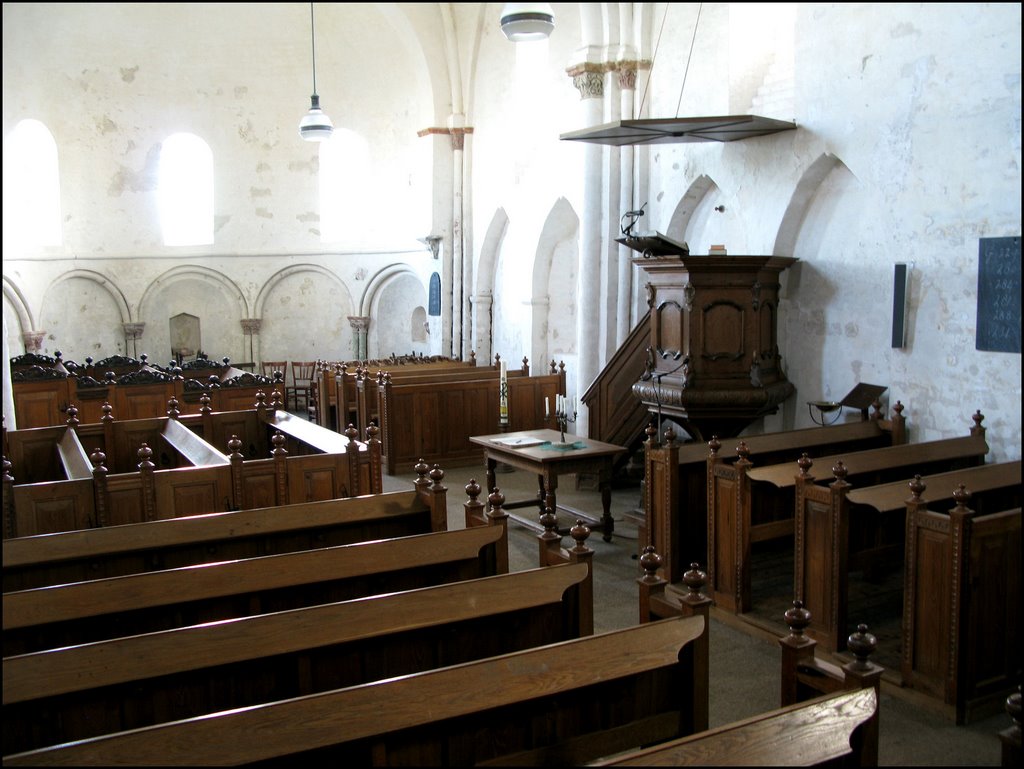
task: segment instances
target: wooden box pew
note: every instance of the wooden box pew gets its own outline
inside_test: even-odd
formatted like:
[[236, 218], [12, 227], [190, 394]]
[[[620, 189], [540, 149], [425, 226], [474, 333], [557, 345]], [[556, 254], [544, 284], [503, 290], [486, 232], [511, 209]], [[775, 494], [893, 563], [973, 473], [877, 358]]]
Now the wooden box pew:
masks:
[[[864, 569], [902, 570], [904, 557], [906, 503], [913, 479], [857, 488], [847, 482], [845, 466], [840, 461], [833, 470], [836, 480], [826, 486], [815, 483], [811, 478], [799, 480], [796, 492], [796, 523], [794, 557], [795, 595], [814, 614], [808, 632], [831, 653], [843, 650], [847, 628], [849, 572]], [[972, 504], [979, 515], [1020, 507], [1021, 463], [1017, 462], [994, 463], [922, 477], [921, 481], [932, 490], [932, 510], [946, 511], [955, 504], [953, 493], [963, 483], [972, 493]]]
[[14, 404], [16, 425], [22, 430], [64, 424], [64, 412], [71, 400], [71, 381], [67, 372], [50, 366], [29, 365], [11, 370], [11, 388]]
[[[933, 509], [925, 497], [926, 483], [914, 481], [910, 486], [912, 497], [906, 501], [906, 539], [904, 563], [901, 677], [903, 685], [938, 698], [952, 711], [958, 725], [998, 710], [1000, 704], [1019, 684], [1022, 640], [1020, 618], [1021, 592], [1021, 508], [980, 512], [971, 509], [971, 490], [962, 485], [953, 491], [954, 507]], [[941, 494], [943, 486], [934, 489]]]
[[[691, 562], [705, 562], [708, 550], [707, 494], [710, 456], [722, 464], [737, 457], [736, 446], [739, 442], [724, 445], [715, 437], [708, 443], [679, 444], [671, 431], [667, 431], [663, 442], [658, 444], [649, 439], [645, 444], [645, 480], [644, 497], [645, 519], [639, 530], [639, 550], [651, 544], [661, 556], [667, 580], [677, 583]], [[906, 443], [906, 422], [900, 402], [894, 406], [892, 419], [883, 419], [877, 405], [869, 419], [823, 427], [808, 428], [746, 437], [742, 439], [759, 464], [772, 464], [797, 460], [803, 452], [812, 457]]]
[[3, 592], [7, 592], [208, 563], [284, 553], [445, 530], [447, 526], [447, 489], [440, 483], [444, 473], [435, 473], [428, 480], [425, 467], [413, 490], [231, 512], [207, 514], [147, 522], [8, 539], [3, 542]]
[[[477, 367], [475, 353], [471, 353], [467, 361], [441, 357], [424, 358], [404, 356], [372, 361], [318, 362], [314, 383], [314, 391], [318, 423], [342, 433], [348, 425], [360, 425], [357, 403], [357, 378], [369, 380], [371, 385], [377, 381], [375, 371], [390, 370], [394, 372], [405, 371], [425, 373], [433, 371], [462, 370]], [[376, 404], [376, 393], [371, 389], [364, 394]]]
[[695, 641], [708, 632], [704, 618], [677, 618], [328, 692], [113, 734], [3, 757], [5, 765], [147, 765], [156, 763], [190, 765], [252, 764], [274, 760], [320, 764], [373, 765], [467, 765], [484, 763], [577, 765], [630, 749], [706, 730], [708, 690], [694, 683]]
[[507, 531], [501, 520], [491, 526], [433, 533], [208, 564], [5, 593], [3, 597], [3, 656], [270, 612], [497, 574], [498, 552], [507, 555]]
[[536, 569], [377, 596], [4, 658], [3, 751], [18, 752], [80, 739], [396, 677], [589, 635], [579, 621], [592, 594], [582, 588], [591, 579], [588, 565], [580, 563]]
[[708, 568], [712, 597], [718, 606], [738, 614], [750, 611], [752, 607], [752, 551], [760, 543], [774, 542], [792, 547], [796, 485], [807, 481], [814, 464], [828, 469], [841, 460], [845, 465], [848, 482], [861, 486], [903, 480], [913, 473], [934, 474], [983, 464], [989, 448], [984, 436], [984, 429], [977, 426], [967, 436], [836, 454], [811, 459], [806, 453], [798, 460], [799, 476], [793, 462], [757, 466], [751, 461], [748, 447], [742, 441], [737, 448], [738, 460], [726, 465], [713, 452], [709, 459], [708, 486]]
[[91, 464], [75, 430], [69, 427], [59, 428], [34, 428], [33, 433], [40, 431], [48, 433], [46, 440], [38, 443], [28, 442], [18, 444], [21, 466], [33, 472], [35, 478], [46, 477], [53, 480], [16, 484], [11, 462], [4, 457], [3, 496], [3, 536], [5, 540], [24, 534], [31, 534], [39, 530], [51, 531], [63, 526], [84, 528], [96, 525], [96, 515]]
[[[396, 467], [414, 462], [419, 456], [450, 467], [480, 462], [480, 448], [469, 441], [471, 436], [499, 433], [499, 404], [500, 372], [492, 369], [478, 369], [470, 375], [441, 382], [427, 378], [394, 383], [386, 372], [379, 389], [381, 413], [381, 438], [386, 472], [394, 475]], [[508, 374], [509, 431], [536, 429], [545, 427], [545, 399], [554, 407], [556, 395], [565, 395], [565, 367], [558, 371], [540, 375]]]

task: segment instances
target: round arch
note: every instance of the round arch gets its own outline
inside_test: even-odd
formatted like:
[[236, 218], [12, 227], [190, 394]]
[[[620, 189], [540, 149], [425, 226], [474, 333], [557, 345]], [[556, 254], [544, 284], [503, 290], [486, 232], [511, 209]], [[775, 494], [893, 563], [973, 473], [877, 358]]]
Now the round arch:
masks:
[[175, 283], [183, 280], [196, 279], [220, 289], [230, 298], [236, 302], [239, 318], [248, 318], [248, 304], [243, 293], [236, 283], [221, 272], [208, 268], [195, 265], [182, 265], [171, 269], [162, 274], [149, 284], [143, 293], [138, 305], [138, 313], [141, 318], [147, 305], [162, 291]]

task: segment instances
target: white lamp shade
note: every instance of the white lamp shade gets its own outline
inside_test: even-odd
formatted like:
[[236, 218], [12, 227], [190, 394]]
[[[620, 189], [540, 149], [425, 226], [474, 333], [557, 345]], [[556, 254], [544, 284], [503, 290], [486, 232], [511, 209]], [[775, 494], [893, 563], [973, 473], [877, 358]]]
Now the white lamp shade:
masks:
[[314, 95], [311, 98], [311, 108], [300, 121], [299, 130], [300, 136], [307, 141], [317, 142], [329, 139], [333, 132], [333, 124], [329, 117], [323, 112], [319, 105], [318, 96]]
[[500, 22], [502, 30], [510, 41], [517, 42], [542, 40], [549, 37], [554, 28], [554, 19], [551, 5], [546, 3], [505, 3], [501, 13]]

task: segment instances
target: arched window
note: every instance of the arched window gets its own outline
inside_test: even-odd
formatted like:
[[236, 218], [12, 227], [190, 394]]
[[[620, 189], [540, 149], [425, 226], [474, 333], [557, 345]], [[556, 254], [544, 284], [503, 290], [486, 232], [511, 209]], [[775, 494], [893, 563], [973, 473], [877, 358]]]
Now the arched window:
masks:
[[163, 143], [160, 155], [158, 200], [164, 244], [170, 246], [206, 245], [214, 243], [213, 230], [213, 164], [212, 153], [206, 142], [193, 134], [179, 133], [168, 137]]
[[369, 190], [369, 151], [367, 142], [362, 136], [348, 129], [336, 128], [330, 140], [320, 143], [319, 156], [320, 226], [321, 242], [327, 243], [359, 241], [366, 226], [367, 215], [362, 207], [379, 205]]
[[3, 164], [3, 219], [5, 252], [9, 246], [16, 251], [25, 248], [62, 245], [59, 168], [56, 143], [47, 127], [38, 120], [26, 119], [19, 122], [4, 141]]

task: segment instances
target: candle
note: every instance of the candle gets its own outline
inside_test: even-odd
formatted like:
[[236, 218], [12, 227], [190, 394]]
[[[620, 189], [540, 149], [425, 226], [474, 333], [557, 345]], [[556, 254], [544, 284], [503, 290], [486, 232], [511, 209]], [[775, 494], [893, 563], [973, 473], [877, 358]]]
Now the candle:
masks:
[[545, 400], [545, 418], [548, 418], [550, 415], [550, 406], [549, 399], [546, 395]]

